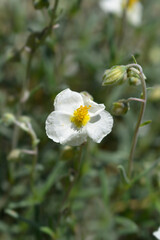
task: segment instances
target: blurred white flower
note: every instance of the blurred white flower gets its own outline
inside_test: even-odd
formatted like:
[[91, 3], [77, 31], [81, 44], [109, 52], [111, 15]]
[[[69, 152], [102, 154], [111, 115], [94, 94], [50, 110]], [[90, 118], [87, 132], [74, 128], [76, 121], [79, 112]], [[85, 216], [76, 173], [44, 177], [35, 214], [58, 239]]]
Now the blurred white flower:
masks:
[[159, 240], [160, 240], [160, 226], [157, 231], [153, 232], [153, 235]]
[[105, 108], [104, 104], [98, 104], [91, 100], [92, 99], [82, 92], [81, 94], [77, 92], [66, 89], [59, 93], [56, 97], [54, 103], [55, 110], [49, 115], [46, 121], [46, 130], [47, 136], [55, 142], [69, 145], [74, 146], [78, 146], [87, 141], [87, 135], [95, 142], [100, 143], [103, 138], [111, 132], [113, 124], [113, 118], [108, 112], [104, 110]]
[[[126, 14], [127, 19], [132, 25], [137, 26], [141, 25], [142, 19], [142, 13], [143, 7], [139, 0], [129, 0], [129, 1]], [[127, 0], [100, 0], [99, 4], [101, 9], [105, 12], [108, 13], [113, 13], [120, 17], [123, 15], [123, 11], [125, 6], [126, 6], [127, 2]]]

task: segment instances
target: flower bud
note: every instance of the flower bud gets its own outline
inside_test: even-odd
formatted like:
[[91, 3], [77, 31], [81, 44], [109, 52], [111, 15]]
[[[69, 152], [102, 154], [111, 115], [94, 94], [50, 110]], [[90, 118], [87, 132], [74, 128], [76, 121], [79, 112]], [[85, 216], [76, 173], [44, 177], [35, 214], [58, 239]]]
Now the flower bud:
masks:
[[133, 77], [139, 77], [139, 70], [135, 68], [132, 67], [128, 69], [127, 72], [127, 76], [128, 78]]
[[127, 76], [127, 71], [126, 73], [127, 67], [123, 65], [119, 66], [115, 66], [110, 69], [109, 69], [104, 72], [102, 85], [104, 86], [109, 84], [113, 84], [118, 82], [121, 83], [126, 80]]
[[73, 159], [74, 155], [74, 151], [72, 147], [67, 145], [68, 146], [64, 146], [64, 149], [63, 147], [61, 158], [64, 160], [69, 160]]
[[[140, 75], [140, 71], [137, 69], [133, 67], [132, 67], [128, 69], [127, 72], [127, 77], [130, 85], [132, 85], [137, 86], [141, 84]], [[143, 74], [144, 79], [146, 79], [146, 76]]]
[[13, 124], [15, 120], [15, 116], [13, 114], [9, 113], [5, 113], [2, 118], [2, 122], [8, 125], [12, 124], [12, 122]]
[[129, 79], [128, 77], [129, 84], [132, 85], [137, 86], [141, 84], [141, 82], [139, 78], [134, 77], [130, 77]]
[[160, 85], [156, 85], [153, 89], [150, 90], [148, 98], [149, 98], [149, 100], [153, 102], [160, 101]]
[[118, 102], [114, 102], [112, 107], [112, 111], [111, 109], [113, 115], [120, 116], [126, 114], [129, 109], [129, 103], [127, 101], [123, 100], [119, 100]]
[[12, 150], [9, 154], [7, 158], [10, 162], [11, 161], [14, 160], [12, 161], [19, 159], [21, 154], [22, 153], [20, 149], [16, 149]]
[[22, 123], [23, 123], [27, 124], [31, 122], [31, 121], [30, 117], [26, 116], [22, 115], [24, 116], [20, 116], [18, 120]]

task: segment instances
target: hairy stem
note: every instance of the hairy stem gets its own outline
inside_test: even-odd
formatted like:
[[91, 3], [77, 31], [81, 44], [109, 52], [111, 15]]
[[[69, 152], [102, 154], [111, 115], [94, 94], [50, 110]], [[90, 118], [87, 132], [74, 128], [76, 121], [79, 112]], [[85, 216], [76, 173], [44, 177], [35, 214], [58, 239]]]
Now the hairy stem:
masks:
[[140, 65], [136, 64], [130, 64], [126, 66], [129, 68], [134, 67], [138, 69], [139, 70], [139, 74], [142, 86], [142, 91], [143, 95], [142, 96], [142, 100], [141, 107], [139, 115], [135, 129], [132, 142], [129, 158], [128, 171], [128, 176], [131, 177], [133, 168], [133, 160], [136, 146], [137, 142], [138, 136], [140, 125], [142, 121], [145, 110], [146, 105], [147, 97], [146, 85], [144, 76], [143, 71]]
[[127, 99], [127, 102], [131, 101], [144, 102], [146, 101], [143, 99], [130, 97], [130, 98]]
[[59, 217], [59, 221], [60, 221], [62, 214], [64, 209], [63, 209], [65, 204], [68, 200], [70, 193], [78, 180], [80, 176], [81, 168], [82, 160], [83, 156], [82, 158], [82, 153], [84, 145], [82, 144], [80, 147], [78, 159], [78, 168], [75, 175], [74, 179], [71, 183], [62, 202], [61, 207], [61, 209]]

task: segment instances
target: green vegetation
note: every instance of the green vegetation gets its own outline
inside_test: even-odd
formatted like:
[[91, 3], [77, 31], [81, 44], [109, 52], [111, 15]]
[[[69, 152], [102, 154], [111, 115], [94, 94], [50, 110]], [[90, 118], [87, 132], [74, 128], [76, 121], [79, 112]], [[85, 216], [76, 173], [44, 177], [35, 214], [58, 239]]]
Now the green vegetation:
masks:
[[[160, 20], [159, 16], [160, 8], [159, 0], [143, 0], [143, 18], [140, 26], [134, 26], [126, 20], [125, 11], [122, 17], [106, 13], [99, 7], [99, 0], [0, 0], [0, 127], [0, 240], [125, 240], [150, 240], [155, 238], [152, 234], [160, 225], [160, 123], [160, 86], [159, 82], [160, 70]], [[64, 146], [54, 142], [47, 137], [45, 129], [45, 122], [48, 115], [54, 110], [53, 103], [57, 94], [67, 88], [79, 92], [86, 91], [93, 96], [95, 102], [105, 104], [106, 110], [113, 115], [114, 121], [112, 132], [98, 144], [89, 139], [86, 144], [76, 147]], [[119, 78], [115, 80], [117, 84], [102, 86], [104, 72], [114, 66], [133, 64], [136, 60], [141, 66], [146, 77], [147, 92], [148, 98], [143, 120], [140, 126], [139, 136], [134, 155], [132, 178], [128, 174], [129, 156], [133, 137], [142, 102], [133, 101], [129, 98], [142, 98], [142, 87], [139, 83], [139, 75], [130, 71], [130, 81], [124, 81], [120, 85]], [[116, 114], [117, 106], [126, 108], [121, 110], [126, 115]]]

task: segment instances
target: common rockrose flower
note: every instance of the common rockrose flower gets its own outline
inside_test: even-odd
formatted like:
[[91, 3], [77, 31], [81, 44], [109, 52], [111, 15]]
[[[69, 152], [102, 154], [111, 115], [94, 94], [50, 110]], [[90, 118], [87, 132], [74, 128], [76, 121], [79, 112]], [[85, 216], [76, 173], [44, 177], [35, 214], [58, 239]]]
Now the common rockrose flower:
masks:
[[100, 2], [99, 4], [101, 9], [106, 13], [112, 13], [120, 17], [122, 17], [123, 13], [123, 11], [127, 3], [128, 3], [128, 5], [126, 11], [126, 17], [129, 22], [133, 25], [137, 27], [138, 26], [140, 26], [142, 21], [142, 17], [143, 7], [140, 1], [141, 0], [129, 0], [129, 3], [128, 0], [100, 0]]
[[160, 226], [157, 231], [153, 232], [153, 235], [159, 240], [160, 240]]
[[95, 143], [100, 143], [103, 138], [111, 132], [113, 124], [113, 119], [111, 115], [105, 109], [104, 104], [98, 104], [92, 100], [89, 96], [83, 93], [79, 93], [74, 91], [72, 91], [68, 88], [68, 89], [64, 90], [57, 95], [54, 101], [54, 110], [48, 117], [46, 121], [46, 130], [47, 136], [55, 142], [62, 144], [66, 144], [72, 146], [78, 146], [87, 141], [87, 137], [90, 137]]

